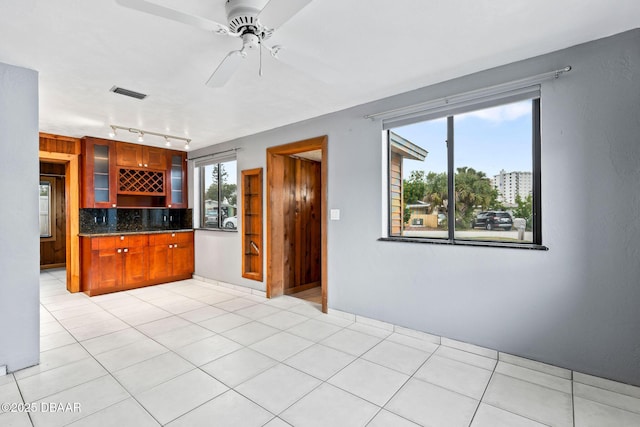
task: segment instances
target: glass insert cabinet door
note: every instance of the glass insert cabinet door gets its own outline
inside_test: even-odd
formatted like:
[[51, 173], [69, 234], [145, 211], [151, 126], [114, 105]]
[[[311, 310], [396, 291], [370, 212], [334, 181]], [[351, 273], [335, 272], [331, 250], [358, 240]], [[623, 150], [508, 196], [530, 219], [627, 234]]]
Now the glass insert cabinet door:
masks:
[[94, 147], [94, 201], [97, 203], [108, 203], [110, 200], [110, 192], [109, 183], [110, 179], [109, 162], [109, 145], [96, 145]]
[[171, 186], [171, 202], [174, 204], [180, 204], [184, 203], [183, 184], [183, 157], [179, 155], [171, 155], [171, 170], [170, 174]]

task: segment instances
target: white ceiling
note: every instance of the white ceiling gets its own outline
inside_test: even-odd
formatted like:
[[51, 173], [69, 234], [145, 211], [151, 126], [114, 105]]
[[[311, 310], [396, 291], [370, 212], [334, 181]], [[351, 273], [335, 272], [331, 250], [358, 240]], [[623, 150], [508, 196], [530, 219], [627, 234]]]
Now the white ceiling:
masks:
[[[289, 54], [309, 58], [308, 74], [287, 66], [265, 54], [262, 77], [258, 77], [257, 55], [246, 60], [241, 69], [224, 88], [212, 89], [203, 85], [228, 51], [241, 48], [240, 40], [215, 34], [119, 6], [112, 0], [0, 0], [0, 62], [35, 69], [40, 77], [40, 131], [63, 135], [107, 137], [110, 123], [192, 138], [192, 149], [263, 131], [492, 67], [538, 55], [635, 28], [640, 22], [640, 0], [315, 0], [275, 32], [270, 44], [283, 44]], [[224, 0], [154, 0], [160, 4], [225, 23]], [[108, 92], [115, 85], [150, 95], [143, 102]], [[164, 139], [148, 137], [144, 143], [162, 145]], [[135, 141], [135, 136], [120, 133], [117, 139]]]

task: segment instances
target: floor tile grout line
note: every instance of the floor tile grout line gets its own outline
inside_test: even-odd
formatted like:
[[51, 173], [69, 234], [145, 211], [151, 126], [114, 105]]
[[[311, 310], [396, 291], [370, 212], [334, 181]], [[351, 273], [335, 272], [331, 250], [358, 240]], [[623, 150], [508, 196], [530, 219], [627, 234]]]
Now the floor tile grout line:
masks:
[[[603, 391], [619, 395], [637, 400], [640, 400], [640, 395], [636, 396], [623, 392], [611, 390], [611, 389], [579, 381], [578, 381], [574, 380], [571, 380], [572, 384], [578, 384], [589, 387], [597, 389]], [[619, 384], [628, 385], [632, 387], [640, 388], [640, 387], [622, 383]], [[587, 400], [593, 400], [588, 398], [587, 398]], [[612, 379], [607, 381], [613, 381]], [[633, 410], [629, 412], [634, 412]], [[640, 412], [636, 413], [640, 414]], [[607, 405], [610, 406], [612, 405]]]
[[573, 424], [572, 422], [573, 427], [576, 427], [576, 420], [575, 401], [575, 392], [574, 387], [575, 389], [575, 384], [573, 380], [573, 376], [572, 374], [571, 387], [571, 399], [572, 419]]
[[[21, 399], [23, 401], [21, 402], [26, 404], [24, 396], [19, 384], [17, 380], [14, 375], [14, 377], [16, 388], [17, 388]], [[29, 421], [33, 427], [35, 425], [31, 415], [31, 411], [27, 411], [27, 414]]]
[[553, 425], [547, 423], [539, 420], [536, 420], [528, 416], [521, 414], [499, 407], [494, 404], [489, 403], [482, 401], [480, 401], [480, 403], [508, 413], [531, 421], [544, 426], [547, 427], [553, 427]]
[[[581, 399], [586, 400], [590, 402], [610, 408], [611, 408], [628, 413], [634, 415], [640, 415], [640, 410], [638, 411], [631, 410], [599, 401], [594, 399], [582, 396], [574, 396]], [[624, 397], [630, 397], [628, 396], [624, 395], [626, 396]], [[604, 390], [607, 391], [609, 390]]]
[[469, 426], [471, 426], [476, 416], [481, 404], [482, 404], [486, 393], [496, 372], [495, 370], [497, 366], [497, 361], [492, 371], [489, 379], [484, 389], [482, 394], [478, 400], [478, 404], [477, 404], [472, 417], [469, 423]]
[[[355, 357], [355, 359], [333, 375], [326, 380], [318, 379], [320, 382], [320, 384], [304, 395], [300, 397], [293, 403], [288, 407], [279, 413], [282, 413], [287, 410], [290, 406], [294, 405], [310, 393], [312, 392], [325, 383], [344, 391], [366, 401], [367, 400], [348, 391], [349, 390], [344, 390], [332, 384], [328, 383], [328, 380], [359, 359], [365, 360], [369, 362], [395, 371], [403, 374], [408, 375], [404, 373], [380, 364], [376, 362], [365, 359], [363, 357], [365, 354], [381, 344], [382, 342], [387, 340], [391, 333], [382, 338], [378, 336], [374, 335], [370, 335], [365, 332], [355, 330], [355, 332], [359, 332], [379, 339], [378, 343], [377, 343], [363, 353]], [[547, 387], [541, 384], [531, 381], [520, 378], [516, 376], [511, 375], [498, 372], [496, 370], [497, 364], [501, 361], [498, 359], [496, 359], [496, 363], [492, 371], [491, 376], [484, 391], [482, 396], [479, 401], [478, 405], [471, 420], [472, 423], [474, 420], [480, 405], [480, 403], [484, 403], [487, 405], [494, 406], [487, 403], [483, 401], [489, 386], [494, 377], [496, 373], [521, 381], [536, 385], [538, 386], [547, 388], [554, 391], [558, 391], [564, 393], [560, 390], [551, 387]], [[434, 351], [430, 353], [426, 360], [411, 374], [403, 384], [392, 396], [385, 404], [386, 406], [406, 384], [410, 379], [415, 378], [416, 380], [425, 381], [414, 377], [415, 373], [434, 355], [441, 346], [442, 345], [438, 345], [438, 346]], [[161, 306], [157, 306], [147, 301], [137, 297], [134, 295], [128, 295], [134, 297], [141, 301], [141, 302], [149, 304], [169, 313], [169, 317], [175, 316], [180, 318], [192, 324], [199, 325], [198, 322], [190, 321], [192, 320], [182, 318], [181, 315], [192, 311], [198, 310], [198, 308], [179, 313], [173, 313], [163, 309]], [[164, 347], [168, 349], [168, 352], [175, 354], [179, 357], [183, 358], [172, 349], [167, 347], [156, 341], [151, 337], [147, 335], [138, 329], [139, 326], [157, 321], [156, 320], [148, 322], [135, 326], [128, 323], [124, 321], [117, 316], [109, 312], [112, 315], [126, 324], [131, 328], [141, 333], [153, 341]], [[79, 344], [86, 350], [86, 349], [78, 339], [71, 333], [70, 329], [66, 327], [52, 314], [53, 312], [47, 308], [44, 304], [41, 304], [41, 307], [44, 308], [47, 313], [54, 319], [50, 322], [55, 322], [64, 330], [71, 335], [75, 342]], [[575, 427], [575, 396], [574, 391], [576, 382], [572, 377], [571, 382], [571, 393], [570, 391], [572, 402], [572, 412], [573, 424]], [[312, 346], [313, 345], [317, 344], [324, 345], [319, 342], [335, 334], [336, 334], [345, 329], [348, 329], [358, 322], [351, 322], [347, 325], [343, 326], [339, 326], [339, 329], [328, 336], [319, 341], [315, 340], [309, 340], [313, 342]], [[279, 332], [287, 332], [291, 334], [289, 330], [300, 324], [308, 321], [314, 319], [319, 319], [320, 316], [311, 317], [304, 315], [307, 319], [302, 322], [292, 326], [286, 329], [279, 329]], [[289, 356], [282, 361], [276, 361], [276, 366], [279, 364], [288, 366], [290, 365], [286, 365], [286, 361], [295, 356], [310, 347], [305, 347], [307, 348], [301, 350], [294, 354]], [[516, 366], [536, 372], [549, 375], [563, 379], [565, 378], [553, 375], [554, 374], [549, 374], [545, 372], [519, 365], [514, 365]], [[627, 394], [618, 392], [589, 384], [585, 384], [585, 385], [607, 391], [617, 394], [627, 396]], [[631, 413], [635, 413], [636, 412], [626, 410], [622, 408], [618, 408], [618, 407], [602, 403], [596, 400], [588, 399], [587, 400], [595, 402], [604, 405], [608, 407], [612, 407], [618, 409]], [[372, 418], [367, 422], [369, 423], [384, 409], [384, 405], [379, 407], [376, 403], [370, 402], [374, 405], [379, 408]], [[127, 389], [114, 378], [118, 384], [120, 384], [130, 397], [132, 398], [140, 405], [144, 408], [136, 398], [130, 393], [129, 393]], [[478, 356], [488, 358], [485, 356], [479, 355], [472, 352], [468, 352], [455, 347], [448, 347], [458, 351], [462, 351], [468, 353]], [[449, 358], [449, 359], [472, 366], [483, 369], [486, 369], [481, 367], [462, 361], [454, 359]], [[194, 368], [202, 371], [206, 374], [219, 381], [216, 377], [210, 374], [203, 370], [201, 366], [197, 366]], [[229, 391], [229, 390], [233, 390], [237, 392], [234, 387], [230, 387], [225, 384], [228, 389], [230, 389], [213, 398], [209, 400], [212, 400]], [[104, 311], [109, 311], [101, 306], [97, 303], [92, 303], [98, 309]], [[216, 307], [216, 303], [206, 303], [204, 307], [200, 308], [209, 307]], [[195, 299], [185, 295], [179, 293], [172, 290], [167, 290], [169, 291], [187, 298]], [[428, 383], [440, 388], [451, 391], [457, 393], [456, 391], [450, 390], [445, 387], [439, 386], [436, 384]], [[260, 318], [256, 319], [248, 318], [250, 323], [253, 322], [260, 322]], [[236, 350], [237, 351], [250, 347], [239, 343], [242, 347]], [[275, 307], [282, 311], [290, 311], [291, 307], [284, 309], [279, 307]], [[106, 334], [97, 336], [96, 338], [118, 332], [119, 331], [115, 331]], [[118, 403], [118, 401], [112, 405], [103, 408], [95, 412], [99, 412], [105, 409]], [[219, 357], [213, 360], [217, 360], [219, 359], [235, 352], [235, 351]], [[93, 358], [97, 361], [96, 357], [92, 353], [86, 352]], [[109, 370], [105, 369], [109, 375], [113, 377], [113, 373]], [[252, 378], [259, 375], [264, 372], [264, 370], [259, 373], [255, 374]], [[49, 350], [52, 350], [63, 347], [65, 346], [58, 346]], [[213, 330], [214, 335], [222, 335], [222, 333], [217, 333]], [[21, 392], [19, 386], [17, 378], [16, 380], [16, 384], [20, 391]], [[63, 308], [59, 310], [53, 310], [55, 312], [67, 309], [67, 308]], [[526, 418], [531, 419], [519, 414], [514, 413], [516, 415]], [[241, 384], [250, 380], [249, 378], [244, 380]], [[263, 302], [259, 302], [256, 304], [266, 304]], [[279, 416], [275, 414], [274, 418], [279, 418]], [[238, 295], [234, 295], [234, 297], [243, 297]], [[291, 312], [298, 314], [302, 314], [294, 311]], [[73, 305], [68, 308], [69, 309], [73, 309]], [[24, 398], [21, 393], [21, 398], [22, 398], [24, 402]], [[445, 357], [447, 356], [437, 355], [440, 357]], [[459, 393], [463, 396], [470, 397], [463, 394]], [[137, 362], [142, 363], [148, 360]], [[366, 326], [375, 327], [375, 326], [366, 325]], [[504, 410], [507, 412], [513, 413], [513, 412]], [[308, 339], [304, 337], [300, 337], [300, 338]], [[72, 343], [66, 345], [74, 345]], [[306, 372], [300, 371], [308, 375]], [[166, 318], [156, 319], [161, 320]], [[408, 337], [413, 338], [413, 337], [407, 335]], [[405, 344], [395, 343], [401, 345]], [[264, 356], [269, 357], [268, 354]], [[234, 327], [229, 330], [235, 329]], [[267, 411], [272, 414], [268, 409]], [[242, 309], [240, 309], [234, 311], [238, 311]], [[411, 347], [410, 345], [405, 347]], [[635, 396], [629, 396], [633, 398]], [[263, 353], [258, 352], [262, 355]], [[241, 325], [237, 327], [244, 326]], [[333, 349], [339, 351], [341, 350]], [[491, 357], [487, 359], [492, 359]], [[509, 363], [508, 361], [504, 363]], [[220, 382], [224, 384], [221, 380]], [[236, 387], [240, 385], [239, 383]], [[394, 415], [399, 415], [394, 413]], [[31, 420], [31, 421], [33, 425], [33, 421]], [[292, 367], [290, 368], [297, 369]], [[498, 409], [505, 410], [500, 408]], [[131, 366], [135, 366], [135, 364]], [[582, 384], [584, 383], [578, 382]], [[259, 405], [261, 408], [263, 407]]]
[[[86, 347], [82, 345], [82, 342], [77, 340], [65, 326], [61, 324], [60, 323], [56, 317], [56, 322], [68, 332], [80, 346], [85, 349], [90, 356], [101, 366], [103, 367], [103, 369], [108, 373], [102, 376], [106, 376], [108, 375], [112, 377], [127, 393], [130, 397], [131, 398], [133, 399], [147, 412], [145, 407], [137, 400], [133, 394], [131, 394], [125, 386], [119, 382], [117, 378], [113, 375], [115, 371], [113, 372], [100, 363], [92, 353], [90, 353]], [[180, 357], [183, 357], [171, 349], [163, 345], [147, 335], [137, 329], [137, 327], [128, 323], [121, 319], [116, 315], [113, 315], [117, 317], [122, 321], [126, 323], [132, 328], [136, 330], [144, 335], [148, 338], [162, 346], [166, 348], [167, 348], [168, 352], [172, 352]], [[210, 374], [205, 371], [201, 369], [201, 366], [194, 366], [194, 369], [190, 370], [189, 372], [194, 370], [197, 369], [201, 371], [211, 377], [217, 381], [219, 381], [219, 380]], [[118, 332], [119, 331], [115, 331], [113, 332], [97, 336], [96, 338]], [[73, 388], [79, 385], [85, 384], [91, 381], [96, 380], [94, 379], [93, 379], [69, 388]], [[86, 415], [89, 416], [97, 412], [99, 412], [109, 407], [106, 407], [105, 407], [91, 414]], [[296, 403], [305, 396], [307, 395], [305, 394], [306, 395], [302, 396], [295, 402], [292, 405]], [[235, 388], [231, 387], [229, 387], [225, 384], [230, 390], [234, 390], [235, 392]], [[143, 360], [145, 361], [138, 362], [138, 363], [142, 363], [147, 361], [151, 359], [152, 358], [148, 359]], [[308, 317], [306, 321], [313, 319], [305, 315], [305, 317]], [[149, 413], [150, 417], [151, 415], [154, 420], [159, 421]], [[284, 361], [280, 362], [281, 361], [275, 361], [278, 363], [283, 364]], [[291, 357], [296, 356], [294, 355], [300, 353], [298, 352], [293, 355], [289, 356]], [[221, 335], [212, 331], [213, 332], [214, 332], [214, 336], [217, 335]], [[323, 382], [324, 381], [320, 380], [322, 382], [317, 386], [319, 387]], [[287, 329], [283, 330], [280, 330], [280, 332], [283, 332], [287, 330]], [[248, 319], [251, 321], [256, 321], [258, 320]], [[250, 348], [247, 346], [243, 346], [243, 348]], [[171, 379], [170, 379], [162, 383], [164, 383], [170, 381]], [[132, 365], [128, 366], [128, 367], [136, 365], [137, 363]], [[116, 404], [122, 402], [120, 401], [115, 403], [113, 404]], [[313, 390], [309, 391], [309, 393], [314, 390], [316, 389], [314, 388]], [[57, 391], [59, 392], [53, 393], [56, 394], [62, 391]], [[268, 411], [266, 408], [262, 408], [265, 409], [270, 413], [272, 412]], [[47, 308], [47, 312], [48, 310], [50, 315], [51, 313]], [[300, 352], [305, 350], [306, 348], [302, 350], [300, 350]], [[286, 409], [280, 412], [280, 413], [284, 412]], [[97, 306], [99, 306], [100, 305], [93, 303]], [[153, 386], [157, 388], [158, 385]], [[82, 417], [79, 419], [85, 418], [87, 417]], [[254, 377], [258, 375], [259, 375], [259, 373], [254, 376]], [[154, 322], [152, 321], [150, 322], [146, 322], [149, 323]], [[339, 330], [341, 330], [346, 328], [342, 328]], [[177, 376], [173, 378], [172, 379], [177, 378]], [[294, 327], [295, 325], [288, 328]], [[219, 358], [224, 357], [223, 355]], [[304, 373], [308, 376], [309, 374]], [[248, 379], [243, 382], [250, 380]], [[183, 319], [187, 321], [189, 320], [185, 319]], [[340, 331], [336, 331], [335, 333], [336, 333]], [[165, 353], [167, 352], [163, 353], [161, 354], [167, 354]], [[217, 359], [213, 359], [215, 360], [219, 359], [218, 357]], [[188, 361], [187, 359], [187, 362], [192, 363]], [[157, 320], [161, 320], [163, 319], [159, 319]], [[125, 369], [127, 368], [123, 368], [121, 369]], [[239, 351], [240, 349], [236, 350]], [[102, 377], [97, 377], [99, 378], [103, 377], [101, 376]], [[261, 407], [263, 406], [258, 405]], [[194, 407], [192, 410], [195, 409]], [[189, 410], [187, 413], [190, 412]], [[184, 415], [183, 413], [181, 416]], [[108, 406], [112, 406], [114, 405], [112, 405]], [[214, 305], [209, 305], [212, 306]], [[127, 345], [123, 346], [124, 347]], [[123, 347], [118, 347], [121, 348]], [[153, 356], [156, 357], [158, 356]], [[206, 362], [209, 363], [211, 362]], [[64, 389], [67, 390], [69, 389]], [[127, 399], [122, 399], [125, 400]]]
[[[573, 385], [572, 388], [571, 386], [572, 390], [571, 392], [567, 392], [559, 390], [555, 388], [544, 385], [536, 382], [521, 378], [516, 376], [501, 372], [495, 372], [496, 374], [501, 375], [506, 377], [538, 386], [547, 389], [545, 390], [553, 391], [567, 395], [573, 395]], [[566, 380], [569, 381], [571, 380]]]

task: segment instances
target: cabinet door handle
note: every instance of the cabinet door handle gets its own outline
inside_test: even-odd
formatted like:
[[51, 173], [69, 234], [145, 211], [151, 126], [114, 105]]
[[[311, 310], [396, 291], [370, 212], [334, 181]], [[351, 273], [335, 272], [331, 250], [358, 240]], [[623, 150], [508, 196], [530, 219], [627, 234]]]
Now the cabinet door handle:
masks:
[[148, 164], [144, 164], [144, 167], [148, 167]]
[[173, 247], [173, 245], [170, 244], [169, 247], [171, 250]]
[[138, 166], [141, 167], [142, 167], [142, 163], [139, 163]]
[[178, 244], [174, 244], [174, 248], [178, 248]]
[[128, 253], [128, 248], [125, 248], [124, 251], [124, 253]]
[[117, 249], [117, 253], [121, 253], [122, 251], [122, 249]]
[[120, 237], [121, 242], [122, 241], [124, 240], [124, 236], [122, 234]]

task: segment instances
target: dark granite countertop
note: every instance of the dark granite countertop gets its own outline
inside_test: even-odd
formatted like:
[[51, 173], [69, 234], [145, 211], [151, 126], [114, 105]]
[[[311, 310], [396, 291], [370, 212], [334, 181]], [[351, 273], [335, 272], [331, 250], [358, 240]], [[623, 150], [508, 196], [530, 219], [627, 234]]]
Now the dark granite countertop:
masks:
[[119, 232], [115, 231], [113, 232], [91, 233], [79, 233], [78, 235], [81, 237], [104, 237], [126, 235], [153, 234], [170, 233], [174, 233], [193, 232], [193, 229], [176, 229], [172, 230], [162, 230], [140, 231], [125, 231]]

